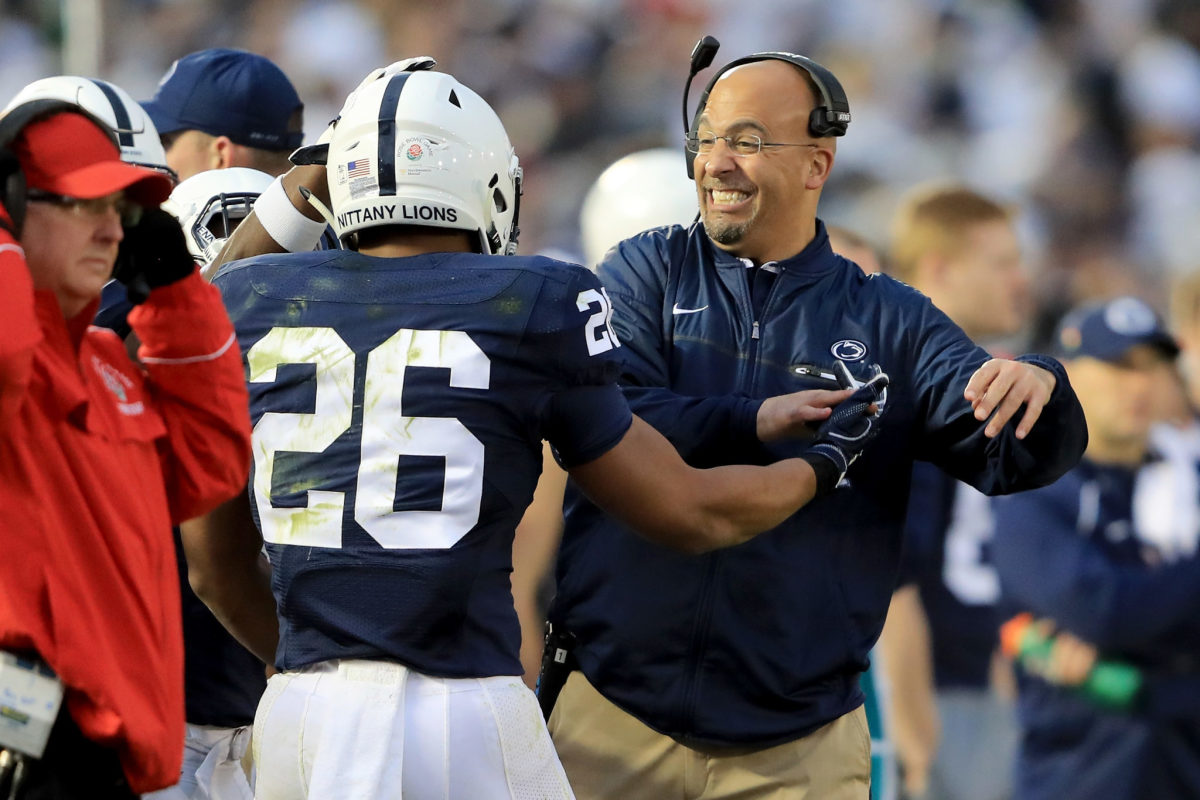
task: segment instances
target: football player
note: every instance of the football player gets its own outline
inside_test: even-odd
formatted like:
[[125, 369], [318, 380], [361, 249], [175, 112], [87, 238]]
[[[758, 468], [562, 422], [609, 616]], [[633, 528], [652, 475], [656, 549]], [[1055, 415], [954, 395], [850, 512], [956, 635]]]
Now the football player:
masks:
[[189, 251], [200, 266], [202, 275], [210, 280], [215, 273], [215, 260], [233, 230], [250, 212], [255, 201], [273, 181], [272, 176], [258, 170], [242, 167], [230, 167], [201, 172], [181, 182], [173, 191], [163, 208], [177, 218], [182, 226]]
[[[813, 497], [835, 489], [847, 465], [877, 432], [883, 374], [855, 392], [812, 391], [796, 398], [796, 421], [824, 420], [808, 453], [767, 467], [690, 468], [661, 435], [632, 415], [614, 381], [620, 345], [611, 331], [609, 299], [595, 277], [583, 267], [515, 254], [522, 171], [498, 116], [474, 91], [421, 60], [374, 72], [350, 97], [321, 152], [294, 157], [326, 164], [297, 171], [263, 196], [225, 250], [245, 254], [245, 243], [270, 231], [264, 247], [307, 249], [291, 204], [283, 215], [270, 196], [295, 199], [299, 186], [329, 198], [333, 226], [349, 250], [264, 256], [223, 265], [214, 279], [236, 323], [252, 398], [255, 460], [248, 505], [234, 502], [183, 529], [193, 586], [231, 631], [276, 669], [257, 711], [253, 741], [259, 798], [475, 798], [572, 797], [534, 696], [520, 680], [519, 630], [509, 585], [513, 532], [538, 482], [543, 438], [584, 491], [656, 542], [693, 552], [735, 544], [783, 520]], [[264, 540], [270, 559], [269, 581], [256, 556]]]
[[64, 75], [36, 80], [22, 88], [10, 101], [0, 116], [17, 106], [36, 100], [58, 100], [74, 104], [106, 123], [117, 135], [122, 161], [144, 168], [167, 173], [174, 184], [178, 180], [176, 174], [167, 166], [166, 157], [157, 129], [143, 108], [122, 88], [109, 82], [93, 78]]

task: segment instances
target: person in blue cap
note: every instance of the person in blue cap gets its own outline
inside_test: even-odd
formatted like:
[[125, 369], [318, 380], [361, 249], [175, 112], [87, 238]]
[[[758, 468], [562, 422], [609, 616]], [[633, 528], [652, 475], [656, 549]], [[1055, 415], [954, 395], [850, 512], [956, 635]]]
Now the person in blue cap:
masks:
[[[1197, 555], [1196, 463], [1171, 458], [1154, 446], [1150, 433], [1179, 348], [1150, 307], [1137, 298], [1123, 297], [1068, 313], [1057, 334], [1070, 380], [1083, 406], [1090, 440], [1082, 462], [1049, 487], [997, 500], [993, 561], [1001, 582], [1002, 603], [1009, 613], [1029, 612], [1053, 641], [1048, 657], [1020, 659], [1018, 708], [1022, 737], [1015, 773], [1018, 800], [1200, 798], [1200, 559]], [[1141, 690], [1128, 707], [1118, 708], [1088, 686], [1097, 661], [1129, 664], [1141, 672]], [[1171, 535], [1179, 520], [1192, 520], [1185, 536]]]
[[177, 60], [163, 77], [153, 98], [142, 104], [160, 134], [169, 167], [177, 172], [181, 181], [202, 171], [228, 167], [248, 167], [279, 176], [290, 167], [286, 157], [303, 143], [303, 105], [292, 83], [278, 66], [264, 56], [241, 50], [214, 48], [192, 53]]

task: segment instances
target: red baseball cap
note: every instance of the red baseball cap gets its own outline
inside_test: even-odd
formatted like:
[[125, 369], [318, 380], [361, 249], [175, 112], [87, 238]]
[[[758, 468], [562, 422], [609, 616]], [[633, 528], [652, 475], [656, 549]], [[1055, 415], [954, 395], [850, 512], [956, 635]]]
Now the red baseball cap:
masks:
[[165, 174], [136, 166], [121, 161], [119, 148], [94, 122], [81, 115], [67, 111], [55, 114], [27, 125], [13, 144], [13, 149], [25, 174], [27, 186], [51, 193], [84, 199], [98, 198], [123, 190], [133, 201], [149, 206], [156, 206], [168, 198], [172, 188], [171, 180]]

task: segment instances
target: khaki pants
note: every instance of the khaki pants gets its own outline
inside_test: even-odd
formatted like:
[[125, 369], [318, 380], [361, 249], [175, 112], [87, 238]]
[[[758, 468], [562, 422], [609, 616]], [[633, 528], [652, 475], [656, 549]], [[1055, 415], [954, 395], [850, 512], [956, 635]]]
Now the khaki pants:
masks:
[[694, 749], [656, 732], [601, 696], [579, 671], [572, 672], [557, 701], [548, 725], [565, 771], [578, 800], [854, 800], [868, 800], [870, 779], [870, 741], [864, 710], [860, 707], [805, 737], [773, 747], [760, 749], [740, 748]]

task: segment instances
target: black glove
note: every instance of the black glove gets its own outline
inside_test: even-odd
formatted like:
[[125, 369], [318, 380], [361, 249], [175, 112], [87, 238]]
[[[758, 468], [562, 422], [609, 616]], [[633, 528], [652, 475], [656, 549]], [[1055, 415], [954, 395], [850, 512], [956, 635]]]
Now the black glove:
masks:
[[126, 287], [131, 303], [140, 304], [146, 300], [151, 290], [174, 283], [187, 277], [195, 270], [195, 263], [187, 248], [183, 232], [175, 217], [159, 208], [149, 208], [144, 211], [138, 224], [126, 230], [118, 252], [113, 277]]
[[[890, 381], [885, 373], [879, 372], [834, 409], [830, 417], [824, 421], [818, 429], [812, 446], [800, 456], [812, 466], [817, 476], [817, 496], [833, 490], [840, 483], [849, 467], [879, 432], [881, 418], [887, 406], [880, 402]], [[873, 414], [869, 409], [874, 403], [877, 408]]]
[[6, 147], [0, 147], [0, 227], [9, 232], [14, 238], [19, 239], [23, 223], [25, 207], [25, 183], [18, 159], [12, 151]]

